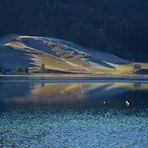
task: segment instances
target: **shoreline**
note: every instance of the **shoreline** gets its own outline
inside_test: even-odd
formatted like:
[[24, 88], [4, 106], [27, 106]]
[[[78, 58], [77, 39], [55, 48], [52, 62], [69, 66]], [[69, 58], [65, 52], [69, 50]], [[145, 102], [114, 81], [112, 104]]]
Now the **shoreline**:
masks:
[[148, 83], [148, 76], [146, 75], [112, 75], [111, 76], [107, 75], [102, 76], [102, 75], [97, 76], [95, 75], [68, 75], [62, 74], [64, 75], [60, 75], [54, 74], [56, 75], [0, 75], [0, 82], [30, 82], [39, 83], [44, 82], [42, 83], [49, 82], [56, 83], [60, 82], [64, 83], [69, 82], [87, 82], [85, 83], [90, 82], [94, 83], [101, 82], [114, 82], [114, 83], [118, 82], [122, 82], [126, 83], [131, 82], [144, 83]]

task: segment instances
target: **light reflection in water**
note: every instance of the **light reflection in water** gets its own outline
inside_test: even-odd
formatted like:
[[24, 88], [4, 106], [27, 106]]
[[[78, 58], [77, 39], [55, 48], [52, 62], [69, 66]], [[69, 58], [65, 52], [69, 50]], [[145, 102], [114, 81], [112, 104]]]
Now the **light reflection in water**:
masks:
[[148, 107], [148, 83], [0, 83], [0, 89], [2, 90], [0, 94], [0, 101], [1, 105], [3, 103], [16, 104], [18, 105], [31, 103], [35, 104], [58, 105], [62, 105], [69, 106], [67, 105], [75, 106], [73, 105], [80, 106], [112, 106], [116, 107], [131, 106], [135, 106]]
[[147, 118], [148, 98], [148, 83], [0, 83], [0, 135], [0, 147], [67, 147], [100, 147], [104, 148], [109, 147], [147, 147], [148, 144], [147, 139], [148, 127], [147, 129], [148, 122]]

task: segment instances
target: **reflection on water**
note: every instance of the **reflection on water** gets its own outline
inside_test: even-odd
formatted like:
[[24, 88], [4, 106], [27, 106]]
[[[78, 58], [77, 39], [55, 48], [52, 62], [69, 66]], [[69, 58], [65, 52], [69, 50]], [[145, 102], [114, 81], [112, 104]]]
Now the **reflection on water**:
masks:
[[1, 89], [0, 98], [0, 104], [22, 105], [30, 104], [39, 105], [43, 104], [46, 105], [54, 107], [55, 105], [70, 107], [70, 106], [89, 107], [100, 107], [104, 106], [109, 107], [128, 107], [126, 106], [135, 107], [142, 107], [147, 108], [148, 106], [148, 83], [0, 83], [0, 91]]
[[106, 148], [130, 147], [137, 148], [147, 148], [148, 144], [148, 83], [0, 83], [0, 147], [15, 147], [26, 148], [30, 147], [37, 148], [47, 147], [56, 148], [76, 148], [80, 147], [85, 148], [95, 147]]

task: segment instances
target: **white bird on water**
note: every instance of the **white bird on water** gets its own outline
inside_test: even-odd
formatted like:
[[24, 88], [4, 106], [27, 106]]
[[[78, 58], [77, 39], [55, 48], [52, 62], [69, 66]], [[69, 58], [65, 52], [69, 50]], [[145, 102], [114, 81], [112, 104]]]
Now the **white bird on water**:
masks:
[[129, 107], [130, 103], [129, 100], [128, 102], [127, 100], [126, 103]]

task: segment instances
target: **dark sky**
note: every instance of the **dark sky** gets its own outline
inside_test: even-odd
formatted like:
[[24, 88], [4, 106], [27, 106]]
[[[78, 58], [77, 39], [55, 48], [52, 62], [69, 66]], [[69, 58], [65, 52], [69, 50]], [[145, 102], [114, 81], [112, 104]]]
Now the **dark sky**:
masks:
[[128, 59], [132, 59], [138, 61], [147, 61], [148, 57], [148, 0], [0, 0], [0, 36], [14, 33], [18, 34], [29, 35], [46, 36], [55, 37], [67, 40], [72, 41], [85, 47], [92, 48], [98, 50], [106, 51], [120, 56]]

